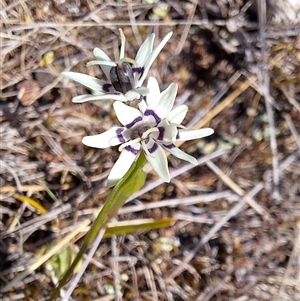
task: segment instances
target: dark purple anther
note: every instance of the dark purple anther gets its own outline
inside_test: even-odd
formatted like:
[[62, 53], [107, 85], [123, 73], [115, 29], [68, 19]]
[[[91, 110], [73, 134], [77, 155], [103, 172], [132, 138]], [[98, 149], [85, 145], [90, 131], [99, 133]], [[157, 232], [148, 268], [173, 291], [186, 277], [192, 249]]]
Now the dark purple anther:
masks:
[[122, 92], [124, 94], [133, 88], [134, 84], [134, 78], [133, 74], [132, 67], [129, 63], [125, 62], [124, 62], [120, 65], [115, 66], [117, 67], [112, 67], [110, 71], [110, 76], [111, 82], [116, 91]]

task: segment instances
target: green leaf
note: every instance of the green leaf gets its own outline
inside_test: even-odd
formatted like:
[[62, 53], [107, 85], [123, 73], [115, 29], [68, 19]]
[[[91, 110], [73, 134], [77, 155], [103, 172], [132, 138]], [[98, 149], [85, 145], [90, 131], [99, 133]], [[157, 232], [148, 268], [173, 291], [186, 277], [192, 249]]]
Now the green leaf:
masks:
[[[56, 277], [60, 278], [67, 270], [72, 262], [75, 258], [77, 253], [71, 248], [73, 247], [69, 247], [65, 249], [64, 249], [58, 254], [57, 254], [50, 259], [47, 263], [46, 268], [46, 272], [47, 274], [47, 268], [48, 270], [50, 265], [51, 267], [54, 272]], [[80, 265], [77, 265], [75, 272], [78, 268], [79, 270]]]
[[105, 238], [111, 237], [113, 235], [122, 235], [139, 231], [147, 231], [157, 229], [165, 228], [170, 226], [174, 224], [175, 220], [175, 218], [164, 218], [159, 220], [149, 219], [144, 219], [125, 221], [113, 223], [108, 223], [106, 231], [104, 235]]

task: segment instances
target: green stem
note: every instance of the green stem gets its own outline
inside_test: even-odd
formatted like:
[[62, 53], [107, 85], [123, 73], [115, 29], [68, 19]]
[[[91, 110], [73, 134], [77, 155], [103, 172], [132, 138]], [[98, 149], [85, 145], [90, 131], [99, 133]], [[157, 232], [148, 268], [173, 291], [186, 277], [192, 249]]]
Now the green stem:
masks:
[[72, 276], [77, 265], [81, 259], [84, 254], [90, 246], [94, 240], [98, 232], [105, 227], [110, 220], [115, 216], [116, 216], [119, 210], [132, 195], [139, 190], [143, 185], [145, 181], [146, 175], [142, 170], [143, 167], [146, 161], [144, 154], [142, 152], [136, 162], [132, 166], [126, 174], [117, 184], [114, 188], [111, 193], [85, 237], [82, 246], [79, 251], [77, 255], [71, 265], [63, 276], [60, 280], [58, 284], [52, 292], [48, 300], [48, 301], [52, 301], [56, 299], [59, 295], [60, 290], [63, 286], [69, 282]]

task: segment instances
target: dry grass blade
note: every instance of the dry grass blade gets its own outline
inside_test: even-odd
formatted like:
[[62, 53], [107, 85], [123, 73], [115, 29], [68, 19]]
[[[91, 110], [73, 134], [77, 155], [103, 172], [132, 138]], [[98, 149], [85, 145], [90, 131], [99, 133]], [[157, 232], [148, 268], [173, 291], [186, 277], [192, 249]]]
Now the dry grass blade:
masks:
[[272, 152], [273, 181], [274, 188], [273, 194], [274, 200], [275, 198], [278, 202], [281, 198], [278, 188], [280, 179], [279, 168], [278, 152], [277, 145], [278, 145], [276, 136], [275, 131], [275, 125], [274, 114], [273, 109], [271, 105], [275, 103], [271, 96], [270, 89], [270, 80], [269, 76], [267, 72], [266, 47], [265, 29], [266, 17], [266, 0], [259, 0], [258, 3], [259, 22], [260, 30], [261, 53], [262, 61], [261, 72], [258, 76], [265, 100], [265, 104], [267, 112], [269, 125], [270, 135], [270, 144]]

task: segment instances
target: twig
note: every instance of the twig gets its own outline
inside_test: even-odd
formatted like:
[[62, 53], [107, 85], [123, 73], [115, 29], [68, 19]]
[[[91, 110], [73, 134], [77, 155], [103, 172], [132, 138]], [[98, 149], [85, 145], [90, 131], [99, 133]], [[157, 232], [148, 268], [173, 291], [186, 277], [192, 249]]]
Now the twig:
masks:
[[270, 132], [270, 145], [272, 153], [273, 182], [273, 193], [272, 195], [275, 200], [279, 201], [281, 198], [278, 187], [279, 186], [280, 178], [279, 166], [278, 155], [277, 143], [275, 129], [275, 124], [273, 110], [271, 105], [274, 101], [270, 93], [270, 79], [269, 75], [267, 71], [266, 46], [265, 30], [266, 16], [266, 4], [265, 0], [259, 0], [258, 2], [259, 24], [259, 28], [261, 47], [262, 66], [259, 68], [260, 72], [258, 72], [258, 78], [261, 85], [263, 95], [265, 100], [265, 104], [268, 117], [269, 128]]
[[136, 18], [135, 20], [132, 4], [133, 6], [132, 0], [130, 0], [127, 6], [128, 8], [128, 15], [130, 19], [131, 25], [132, 30], [136, 39], [138, 44], [141, 45], [142, 43], [142, 39], [140, 34], [139, 33], [138, 27], [136, 23]]
[[281, 90], [291, 105], [293, 105], [298, 112], [300, 112], [300, 103], [298, 102], [297, 101], [295, 98], [290, 95], [286, 88], [282, 87]]
[[[126, 201], [129, 202], [135, 199], [153, 189], [164, 183], [163, 179], [158, 179], [143, 188], [138, 192], [128, 199], [130, 200]], [[227, 153], [227, 151], [225, 150], [218, 150], [216, 151], [203, 157], [202, 157], [198, 160], [198, 164], [200, 165], [204, 163], [208, 160], [210, 160], [221, 156]], [[189, 164], [187, 164], [182, 167], [175, 170], [170, 173], [171, 178], [177, 177], [179, 175], [186, 172], [195, 167], [195, 165]]]
[[144, 211], [151, 209], [169, 207], [184, 206], [188, 206], [201, 203], [209, 203], [221, 198], [224, 199], [229, 199], [232, 201], [237, 201], [238, 196], [230, 191], [224, 191], [220, 192], [198, 195], [182, 198], [176, 198], [167, 200], [163, 200], [158, 202], [153, 202], [144, 204], [135, 204], [137, 205], [123, 207], [120, 211], [120, 214], [131, 213], [133, 212]]
[[[300, 244], [300, 223], [298, 222], [297, 226], [296, 224], [296, 229], [295, 242], [292, 253], [289, 257], [289, 261], [284, 275], [280, 289], [275, 300], [276, 301], [283, 300], [279, 298], [283, 297], [283, 293], [288, 282], [288, 278], [289, 276], [292, 272], [292, 270], [296, 270], [296, 277], [298, 276], [299, 277], [299, 264]], [[299, 283], [299, 278], [295, 281], [295, 287], [298, 283], [298, 289], [300, 288]], [[293, 266], [293, 261], [296, 262], [296, 266]]]
[[236, 90], [226, 97], [223, 101], [210, 111], [208, 113], [205, 118], [201, 119], [194, 127], [194, 129], [199, 129], [201, 128], [208, 123], [211, 119], [217, 115], [232, 102], [243, 92], [252, 84], [257, 80], [256, 76], [251, 76], [248, 80], [241, 84]]
[[56, 254], [67, 245], [68, 245], [73, 238], [79, 233], [82, 231], [86, 231], [86, 228], [90, 222], [90, 220], [86, 219], [76, 228], [69, 234], [64, 238], [59, 241], [56, 245], [45, 254], [38, 259], [34, 259], [32, 264], [30, 264], [26, 270], [20, 274], [10, 282], [3, 288], [2, 287], [1, 292], [6, 292], [8, 291], [25, 278], [33, 272], [43, 264], [50, 258], [54, 255]]
[[[248, 201], [248, 200], [252, 198], [263, 189], [264, 185], [260, 182], [246, 195], [236, 204], [231, 208], [225, 216], [211, 228], [209, 232], [201, 239], [197, 245], [189, 254], [184, 260], [183, 263], [186, 264], [190, 262], [195, 256], [202, 247], [216, 234], [218, 230], [219, 230], [233, 217], [237, 215]], [[169, 282], [182, 272], [182, 267], [178, 267], [168, 276], [166, 280]]]
[[[200, 294], [196, 300], [197, 301], [207, 301], [211, 300], [212, 297], [223, 288], [223, 286], [227, 284], [231, 279], [232, 278], [228, 275], [222, 280], [217, 283], [212, 289], [212, 290], [205, 294], [204, 292]], [[206, 294], [205, 295], [205, 296], [202, 295]]]
[[21, 193], [22, 193], [22, 186], [17, 174], [16, 173], [13, 168], [12, 168], [2, 160], [0, 158], [0, 167], [2, 166], [8, 170], [10, 172], [14, 179], [17, 187], [18, 192]]
[[111, 249], [112, 255], [111, 259], [112, 265], [113, 279], [115, 294], [115, 301], [120, 301], [121, 296], [120, 287], [120, 278], [119, 267], [118, 258], [120, 255], [120, 253], [117, 244], [117, 239], [116, 235], [113, 235], [111, 239]]
[[185, 27], [181, 36], [181, 38], [177, 47], [175, 51], [175, 55], [178, 55], [181, 51], [187, 38], [188, 34], [190, 30], [195, 13], [198, 4], [198, 0], [193, 0], [192, 2], [193, 6], [186, 23]]
[[[241, 196], [245, 196], [245, 191], [241, 188], [233, 181], [221, 170], [212, 162], [207, 160], [206, 164], [210, 169], [218, 175], [220, 179], [236, 193]], [[266, 219], [270, 218], [270, 216], [268, 212], [262, 207], [253, 199], [248, 197], [247, 202], [255, 211], [261, 215], [264, 215], [265, 220]]]
[[79, 270], [75, 276], [70, 282], [70, 285], [67, 291], [65, 292], [64, 297], [62, 300], [63, 301], [69, 301], [69, 299], [74, 290], [81, 279], [83, 274], [85, 271], [90, 262], [91, 259], [94, 255], [99, 246], [99, 245], [102, 240], [103, 236], [105, 232], [105, 229], [101, 229], [103, 230], [100, 230], [92, 245], [92, 246]]
[[[221, 87], [219, 91], [213, 96], [210, 102], [210, 106], [211, 108], [208, 108], [209, 110], [217, 104], [222, 97], [226, 94], [231, 87], [241, 76], [241, 72], [239, 71], [237, 71], [229, 78], [225, 85]], [[195, 125], [205, 116], [206, 116], [209, 111], [203, 110], [198, 114], [197, 114], [188, 122], [187, 127], [188, 128], [192, 128], [196, 129]]]
[[300, 155], [300, 137], [299, 133], [298, 133], [296, 128], [289, 115], [285, 114], [287, 115], [284, 116], [287, 123], [293, 136], [298, 147], [298, 151]]

